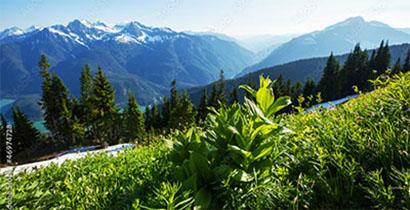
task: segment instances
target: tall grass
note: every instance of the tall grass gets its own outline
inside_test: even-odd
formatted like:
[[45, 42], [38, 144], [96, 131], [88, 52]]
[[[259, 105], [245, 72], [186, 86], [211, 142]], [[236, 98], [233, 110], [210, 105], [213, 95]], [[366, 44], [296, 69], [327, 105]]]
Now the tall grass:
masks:
[[[129, 209], [136, 198], [141, 198], [145, 200], [149, 197], [149, 192], [153, 192], [156, 186], [159, 187], [162, 181], [170, 179], [171, 164], [166, 159], [167, 149], [162, 145], [155, 144], [151, 146], [133, 149], [119, 154], [117, 158], [107, 154], [100, 154], [74, 161], [67, 161], [61, 166], [52, 165], [48, 167], [29, 174], [21, 174], [14, 178], [12, 191], [13, 197], [13, 204], [15, 208], [31, 209]], [[6, 199], [7, 181], [5, 177], [1, 177], [1, 190], [0, 208], [3, 209], [6, 203]]]

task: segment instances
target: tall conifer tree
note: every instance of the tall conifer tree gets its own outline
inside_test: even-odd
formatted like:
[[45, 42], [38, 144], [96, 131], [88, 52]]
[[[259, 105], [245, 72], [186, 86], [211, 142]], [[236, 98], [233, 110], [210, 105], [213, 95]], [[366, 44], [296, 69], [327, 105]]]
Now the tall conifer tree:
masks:
[[321, 80], [320, 81], [318, 87], [318, 91], [320, 91], [324, 100], [330, 101], [338, 98], [340, 94], [340, 82], [339, 77], [340, 65], [339, 63], [333, 55], [333, 52], [329, 57]]
[[141, 141], [142, 139], [145, 135], [145, 124], [144, 115], [140, 110], [138, 103], [134, 95], [130, 92], [128, 94], [128, 101], [126, 109], [124, 111], [124, 120], [125, 124], [123, 129], [124, 129], [125, 138], [129, 141], [137, 140], [137, 139]]
[[230, 95], [230, 104], [238, 103], [239, 102], [239, 98], [237, 88], [234, 87]]
[[38, 144], [39, 139], [39, 135], [40, 135], [38, 130], [34, 128], [33, 124], [27, 117], [24, 113], [22, 113], [18, 107], [14, 107], [12, 113], [13, 111], [13, 123], [14, 121], [13, 130], [13, 148], [16, 152], [20, 152], [31, 147], [32, 145], [37, 144]]
[[208, 113], [208, 96], [206, 88], [204, 88], [202, 96], [200, 100], [199, 107], [198, 105], [197, 122], [199, 122], [204, 121]]
[[368, 57], [366, 52], [361, 49], [359, 44], [357, 44], [353, 52], [349, 54], [349, 55], [340, 73], [341, 77], [341, 97], [351, 95], [355, 93], [353, 87], [356, 86], [361, 90], [366, 90], [370, 85], [368, 81], [370, 77], [369, 69], [368, 64]]
[[96, 135], [96, 139], [99, 143], [104, 144], [116, 143], [118, 140], [117, 132], [114, 130], [117, 116], [117, 110], [115, 104], [115, 93], [113, 88], [107, 79], [101, 67], [99, 67], [96, 75], [93, 82], [94, 84], [92, 102], [93, 106], [92, 115], [93, 128]]

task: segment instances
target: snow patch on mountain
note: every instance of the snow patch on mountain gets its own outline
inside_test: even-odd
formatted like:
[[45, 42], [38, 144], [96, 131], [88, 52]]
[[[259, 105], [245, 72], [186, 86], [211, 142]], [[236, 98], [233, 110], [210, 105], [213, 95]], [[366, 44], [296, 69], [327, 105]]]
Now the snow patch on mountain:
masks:
[[114, 39], [119, 42], [124, 43], [129, 43], [131, 42], [138, 43], [138, 40], [137, 40], [133, 37], [127, 34], [122, 34], [120, 35], [115, 37]]

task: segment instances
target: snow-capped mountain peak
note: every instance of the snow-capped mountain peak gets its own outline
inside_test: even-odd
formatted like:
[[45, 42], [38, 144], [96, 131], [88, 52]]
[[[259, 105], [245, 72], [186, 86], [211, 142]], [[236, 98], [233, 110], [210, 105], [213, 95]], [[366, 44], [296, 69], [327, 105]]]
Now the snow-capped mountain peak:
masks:
[[27, 32], [31, 32], [43, 29], [39, 26], [35, 25], [29, 27], [24, 31]]
[[5, 29], [4, 31], [0, 32], [0, 39], [2, 39], [6, 37], [13, 36], [17, 36], [21, 35], [25, 33], [25, 31], [17, 27], [13, 27], [11, 28]]
[[49, 33], [55, 36], [59, 36], [64, 40], [70, 39], [73, 42], [88, 47], [97, 41], [114, 41], [122, 43], [135, 44], [147, 44], [155, 42], [161, 42], [184, 34], [178, 33], [168, 28], [157, 28], [144, 25], [136, 21], [132, 21], [124, 24], [110, 25], [100, 21], [94, 22], [76, 19], [65, 25], [54, 25], [42, 28], [37, 26], [33, 26], [25, 30], [16, 27], [10, 28], [0, 32], [0, 42], [12, 42], [15, 40], [21, 40], [27, 37], [35, 36], [38, 32]]

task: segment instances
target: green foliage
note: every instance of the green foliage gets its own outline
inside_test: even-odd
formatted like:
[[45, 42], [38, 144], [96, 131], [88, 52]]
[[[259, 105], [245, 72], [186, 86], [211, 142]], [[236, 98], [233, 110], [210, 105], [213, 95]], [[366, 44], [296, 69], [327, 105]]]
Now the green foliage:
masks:
[[378, 47], [377, 54], [376, 52], [374, 63], [375, 61], [375, 67], [377, 67], [373, 69], [377, 70], [377, 74], [375, 75], [379, 76], [384, 73], [386, 72], [390, 65], [390, 61], [391, 57], [389, 47], [388, 42], [384, 43], [384, 41], [382, 41], [379, 48]]
[[124, 125], [122, 129], [124, 133], [124, 137], [129, 141], [137, 141], [141, 142], [141, 141], [145, 135], [145, 122], [144, 115], [140, 110], [138, 103], [136, 100], [135, 96], [130, 92], [128, 94], [128, 101], [127, 106], [123, 114], [124, 118], [123, 117]]
[[91, 101], [93, 105], [92, 116], [91, 122], [93, 123], [92, 128], [94, 132], [95, 136], [97, 142], [101, 144], [112, 144], [119, 141], [119, 132], [116, 128], [117, 123], [121, 123], [122, 122], [117, 122], [118, 118], [117, 109], [115, 106], [115, 93], [113, 88], [107, 79], [101, 68], [99, 67], [96, 75], [93, 82], [94, 85], [93, 94]]
[[12, 147], [15, 153], [15, 154], [24, 150], [30, 147], [35, 144], [39, 144], [40, 135], [38, 130], [33, 127], [33, 124], [27, 117], [24, 113], [22, 113], [18, 107], [14, 107], [13, 110], [13, 123], [14, 121], [13, 130]]
[[200, 102], [198, 108], [198, 113], [196, 117], [198, 123], [202, 123], [205, 119], [208, 114], [209, 109], [208, 108], [208, 96], [207, 91], [205, 88], [203, 91], [203, 95], [201, 97]]
[[[277, 116], [276, 111], [288, 104], [289, 98], [274, 99], [272, 84], [269, 79], [260, 78], [260, 89], [244, 86], [252, 99], [245, 99], [243, 106], [238, 104], [213, 110], [202, 129], [193, 127], [186, 132], [177, 131], [166, 137], [168, 143], [173, 149], [169, 152], [162, 143], [135, 149], [112, 157], [104, 154], [64, 163], [61, 167], [53, 165], [30, 174], [20, 174], [13, 178], [13, 194], [16, 208], [37, 209], [107, 209], [156, 208], [249, 209], [410, 209], [410, 149], [409, 145], [410, 109], [410, 74], [399, 73], [391, 78], [385, 76], [374, 80], [376, 89], [331, 110]], [[0, 175], [0, 208], [4, 208], [7, 182], [6, 177]]]
[[[224, 188], [246, 190], [249, 182], [263, 182], [267, 181], [268, 172], [273, 160], [282, 154], [279, 144], [281, 134], [285, 129], [273, 121], [275, 113], [290, 104], [289, 97], [284, 97], [274, 100], [271, 80], [260, 77], [260, 89], [254, 90], [248, 86], [242, 87], [255, 97], [256, 103], [246, 98], [243, 107], [235, 103], [229, 107], [222, 107], [212, 113], [206, 122], [206, 130], [202, 132], [192, 128], [185, 134], [178, 134], [176, 142], [171, 142], [173, 150], [172, 159], [177, 166], [176, 177], [183, 183], [185, 188], [194, 191], [195, 205], [204, 208], [215, 208], [214, 204], [220, 202], [220, 197], [211, 195], [214, 190], [224, 195]], [[278, 152], [272, 157], [273, 151]]]
[[[13, 177], [12, 183], [13, 207], [16, 209], [131, 209], [133, 203], [137, 198], [145, 202], [153, 199], [157, 196], [153, 193], [156, 188], [160, 188], [162, 182], [168, 179], [173, 170], [166, 158], [168, 151], [163, 145], [154, 144], [153, 145], [129, 150], [121, 153], [116, 157], [106, 154], [99, 154], [91, 156], [74, 161], [67, 161], [60, 166], [54, 164], [46, 168], [27, 174], [22, 173], [18, 176]], [[6, 194], [7, 186], [8, 182], [6, 176], [0, 176], [0, 209], [4, 209], [6, 204], [6, 199], [2, 199]]]
[[196, 119], [197, 113], [187, 93], [181, 95], [177, 89], [176, 82], [175, 80], [171, 82], [170, 99], [164, 96], [161, 112], [156, 104], [151, 107], [150, 112], [151, 114], [148, 116], [149, 120], [148, 128], [152, 128], [158, 131], [162, 132], [171, 130], [178, 129], [182, 130], [194, 124]]
[[157, 201], [154, 205], [156, 207], [148, 207], [141, 205], [139, 199], [136, 200], [133, 205], [134, 209], [165, 210], [187, 209], [191, 209], [193, 205], [193, 201], [194, 201], [192, 197], [190, 197], [190, 192], [186, 191], [181, 192], [182, 184], [174, 184], [167, 182], [162, 182], [159, 188], [156, 188], [154, 191]]
[[223, 105], [227, 103], [226, 99], [225, 88], [225, 81], [224, 72], [222, 69], [220, 72], [219, 80], [213, 84], [212, 89], [211, 95], [210, 96], [209, 101], [207, 106], [209, 107], [213, 107], [217, 109], [219, 108], [221, 104]]
[[[79, 117], [80, 122], [82, 123], [85, 128], [91, 128], [92, 126], [92, 112], [94, 107], [92, 102], [94, 94], [94, 89], [93, 78], [90, 67], [86, 64], [82, 70], [80, 80], [80, 109], [78, 113], [75, 114]], [[93, 137], [93, 134], [91, 129], [87, 129], [85, 132], [85, 138], [88, 140], [87, 143], [91, 142]]]
[[357, 86], [361, 91], [369, 87], [368, 79], [370, 78], [370, 74], [368, 66], [368, 56], [366, 52], [361, 49], [359, 44], [357, 44], [354, 50], [348, 57], [341, 71], [341, 95], [344, 96], [351, 95], [355, 93], [352, 87]]
[[340, 67], [339, 63], [333, 55], [333, 52], [329, 57], [326, 66], [324, 70], [323, 76], [319, 83], [318, 88], [321, 92], [324, 100], [329, 101], [335, 100], [335, 99], [339, 98], [340, 95], [339, 90], [340, 92], [340, 88], [339, 75]]
[[51, 136], [55, 142], [66, 145], [71, 144], [76, 144], [77, 134], [81, 133], [82, 128], [77, 128], [80, 126], [74, 116], [72, 112], [73, 101], [74, 100], [70, 99], [68, 91], [61, 79], [55, 74], [50, 74], [48, 71], [50, 64], [49, 65], [47, 59], [43, 54], [40, 60], [39, 65], [43, 79], [42, 87], [42, 91], [41, 106], [44, 112], [44, 116], [45, 124], [46, 128], [51, 131]]

